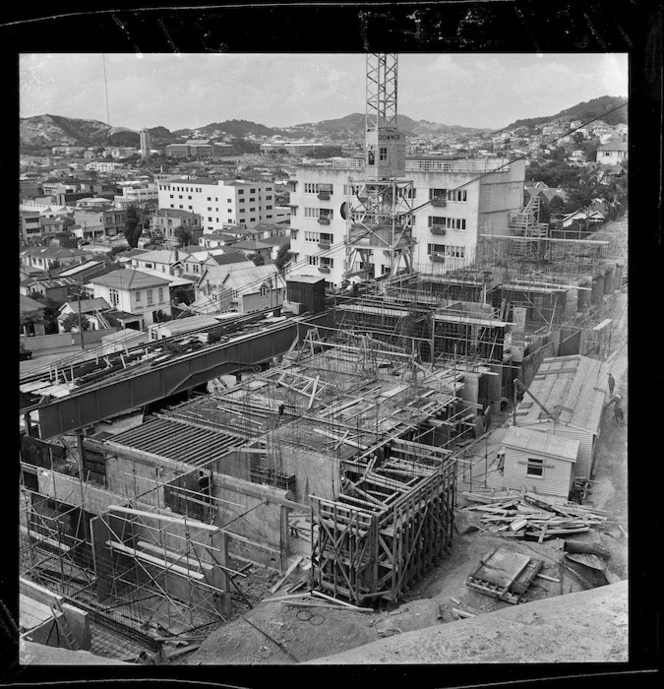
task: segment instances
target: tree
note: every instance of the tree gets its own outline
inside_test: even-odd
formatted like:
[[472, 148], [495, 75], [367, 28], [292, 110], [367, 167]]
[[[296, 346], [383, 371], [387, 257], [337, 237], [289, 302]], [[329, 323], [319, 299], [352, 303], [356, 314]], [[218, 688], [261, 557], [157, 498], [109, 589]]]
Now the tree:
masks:
[[186, 246], [190, 244], [193, 236], [192, 230], [181, 225], [174, 230], [174, 235], [180, 242], [181, 246]]
[[[79, 313], [73, 313], [67, 315], [62, 322], [62, 327], [65, 332], [79, 331]], [[81, 314], [80, 319], [83, 330], [87, 330], [89, 326], [89, 321], [87, 317], [83, 314]]]
[[275, 260], [275, 264], [278, 270], [282, 272], [290, 257], [290, 250], [288, 244], [283, 244], [279, 249]]
[[142, 232], [143, 226], [140, 210], [133, 204], [127, 206], [125, 224], [125, 237], [131, 248], [137, 248], [138, 240]]
[[252, 253], [254, 254], [250, 254], [248, 258], [253, 261], [254, 265], [259, 266], [260, 266], [264, 265], [265, 261], [265, 259], [263, 255], [258, 253]]

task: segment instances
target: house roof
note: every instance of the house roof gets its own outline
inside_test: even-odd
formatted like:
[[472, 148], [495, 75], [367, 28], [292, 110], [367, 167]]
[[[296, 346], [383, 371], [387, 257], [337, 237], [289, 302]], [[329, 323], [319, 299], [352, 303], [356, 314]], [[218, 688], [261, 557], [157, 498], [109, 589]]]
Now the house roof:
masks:
[[119, 252], [116, 255], [116, 259], [130, 259], [136, 256], [142, 255], [143, 254], [148, 253], [148, 250], [141, 249], [135, 248]]
[[252, 264], [252, 262], [246, 258], [244, 254], [240, 252], [230, 251], [223, 254], [216, 255], [212, 255], [209, 257], [219, 265], [226, 265], [238, 263], [245, 263]]
[[290, 234], [287, 236], [275, 236], [260, 240], [260, 242], [266, 245], [271, 246], [276, 246], [289, 245], [291, 240]]
[[279, 286], [282, 287], [283, 279], [274, 266], [275, 265], [261, 265], [229, 271], [223, 282], [223, 286], [241, 292], [253, 293], [259, 291], [263, 283], [270, 279], [276, 280], [280, 283]]
[[149, 287], [166, 285], [170, 282], [167, 278], [150, 275], [141, 271], [129, 268], [126, 268], [121, 270], [117, 270], [102, 276], [96, 277], [90, 280], [90, 283], [94, 285], [100, 285], [112, 288], [127, 290], [140, 289]]
[[539, 431], [518, 426], [510, 426], [502, 443], [505, 447], [517, 449], [544, 456], [557, 458], [572, 462], [576, 461], [579, 448], [579, 441], [568, 437]]
[[613, 140], [599, 147], [597, 150], [602, 151], [627, 151], [628, 147], [627, 143], [623, 141], [617, 141]]
[[192, 280], [161, 272], [154, 269], [142, 268], [136, 268], [136, 270], [147, 275], [167, 280], [170, 287], [187, 286], [194, 284]]
[[240, 250], [249, 250], [254, 251], [262, 249], [271, 248], [271, 245], [263, 243], [262, 241], [252, 240], [240, 240], [232, 245], [233, 249]]
[[19, 311], [21, 315], [29, 313], [33, 313], [44, 309], [45, 305], [23, 294], [19, 294]]
[[[601, 361], [580, 355], [544, 358], [529, 388], [530, 392], [553, 414], [557, 414], [559, 422], [568, 424], [594, 433], [598, 432], [607, 392], [607, 379], [609, 367]], [[516, 410], [517, 424], [526, 425], [548, 420], [544, 412], [527, 394]]]
[[162, 249], [154, 249], [135, 256], [137, 260], [150, 262], [161, 263], [171, 265], [177, 262], [181, 257], [179, 251]]
[[[104, 298], [98, 297], [99, 298], [85, 299], [80, 300], [80, 311], [83, 313], [89, 313], [100, 310], [106, 310], [110, 309], [110, 306]], [[62, 315], [66, 307], [75, 312], [78, 312], [79, 308], [79, 304], [78, 300], [69, 300], [71, 301], [66, 301], [60, 309], [60, 315]]]
[[78, 284], [76, 280], [70, 277], [48, 278], [33, 277], [22, 281], [21, 285], [40, 285], [48, 289], [60, 287], [75, 286]]

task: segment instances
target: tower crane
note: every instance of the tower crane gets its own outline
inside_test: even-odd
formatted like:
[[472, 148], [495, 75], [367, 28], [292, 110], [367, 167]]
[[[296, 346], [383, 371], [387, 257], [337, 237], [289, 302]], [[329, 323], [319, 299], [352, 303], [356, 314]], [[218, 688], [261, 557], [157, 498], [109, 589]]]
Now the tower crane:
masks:
[[397, 109], [398, 56], [392, 53], [372, 53], [366, 57], [366, 97], [364, 175], [362, 179], [349, 179], [346, 207], [346, 277], [360, 275], [370, 278], [375, 277], [374, 252], [383, 251], [385, 273], [412, 272], [415, 241], [412, 235], [414, 189], [412, 180], [405, 180], [405, 163], [406, 141], [404, 133], [398, 130]]

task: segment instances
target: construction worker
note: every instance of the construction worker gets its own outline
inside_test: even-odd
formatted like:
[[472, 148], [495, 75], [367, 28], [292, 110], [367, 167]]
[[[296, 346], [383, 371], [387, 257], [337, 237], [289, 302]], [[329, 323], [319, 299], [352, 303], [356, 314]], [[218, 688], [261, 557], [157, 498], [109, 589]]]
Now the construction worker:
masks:
[[621, 397], [617, 395], [615, 399], [614, 408], [615, 420], [618, 425], [624, 423], [624, 411], [620, 405], [621, 401]]
[[608, 377], [608, 383], [609, 395], [612, 396], [615, 388], [615, 379], [612, 374], [613, 373], [609, 372]]

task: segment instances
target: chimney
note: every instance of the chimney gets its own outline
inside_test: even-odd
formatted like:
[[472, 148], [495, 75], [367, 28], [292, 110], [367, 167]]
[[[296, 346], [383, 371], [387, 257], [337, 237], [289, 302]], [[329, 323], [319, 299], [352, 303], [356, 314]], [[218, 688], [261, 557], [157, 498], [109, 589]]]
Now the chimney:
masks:
[[174, 259], [176, 263], [179, 260], [179, 256], [178, 249], [179, 248], [175, 247], [174, 252]]

